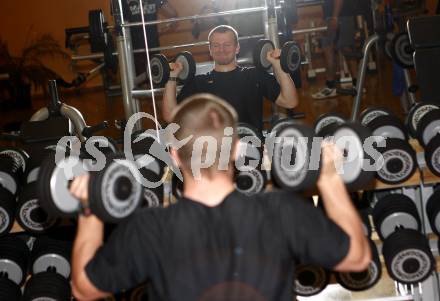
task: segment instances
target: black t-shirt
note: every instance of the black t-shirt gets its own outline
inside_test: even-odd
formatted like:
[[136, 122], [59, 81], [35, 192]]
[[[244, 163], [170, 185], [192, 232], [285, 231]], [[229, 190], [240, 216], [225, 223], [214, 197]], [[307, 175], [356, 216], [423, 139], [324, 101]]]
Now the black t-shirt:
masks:
[[250, 198], [234, 190], [218, 206], [210, 207], [184, 198], [167, 208], [151, 208], [141, 209], [127, 221], [119, 225], [104, 245], [98, 249], [96, 254], [86, 267], [87, 276], [98, 289], [108, 292], [116, 292], [133, 287], [149, 278], [160, 296], [164, 300], [292, 300], [292, 283], [294, 272], [294, 262], [312, 263], [331, 269], [346, 256], [349, 246], [349, 238], [339, 227], [323, 215], [322, 210], [313, 207], [310, 202], [302, 199], [291, 193], [279, 191], [255, 195]]
[[[122, 2], [123, 4], [124, 14], [130, 22], [142, 22], [141, 15], [140, 4], [139, 0], [123, 0]], [[145, 22], [157, 20], [157, 15], [158, 11], [163, 4], [166, 3], [166, 0], [145, 0], [141, 3], [143, 3], [144, 18]], [[142, 26], [130, 27], [133, 49], [145, 48], [144, 36]], [[146, 28], [147, 39], [149, 48], [158, 47], [159, 45], [159, 38], [157, 25], [147, 25]]]
[[267, 72], [258, 69], [254, 67], [238, 67], [232, 71], [226, 72], [218, 72], [214, 70], [202, 75], [198, 75], [190, 82], [185, 85], [180, 92], [177, 98], [178, 102], [193, 94], [205, 92], [213, 94], [222, 98], [232, 105], [238, 113], [239, 121], [249, 123], [261, 131], [263, 127], [263, 99], [264, 97], [274, 102], [280, 94], [280, 87], [275, 77]]

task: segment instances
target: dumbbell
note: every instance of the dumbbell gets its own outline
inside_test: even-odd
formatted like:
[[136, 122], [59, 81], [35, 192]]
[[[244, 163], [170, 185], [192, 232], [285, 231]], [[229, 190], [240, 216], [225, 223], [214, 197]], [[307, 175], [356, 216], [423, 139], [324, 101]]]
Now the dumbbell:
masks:
[[374, 108], [368, 108], [360, 114], [360, 120], [361, 124], [367, 127], [371, 130], [373, 136], [381, 136], [387, 138], [394, 138], [404, 140], [408, 139], [407, 131], [403, 123], [394, 115], [388, 110], [384, 108]]
[[417, 131], [418, 125], [422, 117], [427, 113], [433, 110], [436, 110], [440, 108], [440, 105], [439, 105], [435, 103], [425, 102], [421, 102], [412, 106], [409, 112], [405, 121], [405, 123], [408, 129], [410, 134], [412, 138], [417, 138]]
[[373, 222], [377, 233], [380, 239], [383, 241], [398, 228], [413, 229], [417, 231], [421, 231], [421, 223], [417, 208], [413, 201], [407, 195], [390, 193], [381, 197], [374, 206], [372, 212]]
[[20, 149], [16, 148], [4, 148], [0, 150], [0, 185], [4, 187], [14, 195], [17, 195], [23, 176], [26, 171], [26, 167], [29, 157], [29, 155], [24, 151]]
[[162, 207], [164, 199], [164, 188], [163, 184], [169, 170], [165, 163], [152, 155], [150, 150], [154, 143], [159, 143], [155, 137], [148, 135], [139, 134], [141, 135], [133, 135], [131, 142], [131, 149], [133, 156], [140, 168], [140, 172], [144, 179], [151, 183], [150, 187], [143, 185], [142, 199], [143, 199], [142, 207]]
[[420, 231], [421, 227], [421, 223], [417, 208], [414, 203], [409, 197], [399, 194], [389, 194], [380, 198], [374, 207], [372, 215], [375, 227], [379, 237], [383, 242], [383, 254], [388, 272], [393, 279], [400, 282], [408, 284], [414, 284], [422, 281], [428, 277], [434, 268], [434, 259], [430, 249], [427, 239]]
[[[171, 71], [168, 60], [165, 55], [161, 54], [154, 54], [150, 60], [151, 73], [153, 84], [157, 85], [160, 87], [166, 84], [170, 76], [170, 71]], [[173, 61], [176, 62], [180, 62], [183, 66], [182, 70], [177, 77], [179, 81], [183, 84], [191, 80], [195, 76], [196, 70], [196, 64], [194, 58], [190, 52], [185, 51], [178, 54]]]
[[406, 129], [403, 123], [387, 109], [381, 108], [369, 108], [361, 113], [360, 118], [361, 123], [366, 126], [372, 131], [372, 135], [378, 137], [383, 137], [385, 140], [385, 147], [377, 147], [377, 151], [381, 154], [384, 161], [382, 166], [377, 171], [376, 178], [385, 183], [390, 184], [398, 184], [404, 182], [413, 175], [417, 168], [417, 161], [415, 151], [407, 141], [408, 137]]
[[440, 176], [440, 109], [433, 109], [428, 112], [422, 116], [419, 120], [416, 131], [416, 135], [419, 142], [424, 148], [425, 152], [425, 161], [428, 167], [434, 175]]
[[[132, 171], [138, 170], [138, 166], [132, 161], [125, 159], [122, 155], [116, 154], [106, 156], [106, 162], [101, 170], [89, 172], [90, 176], [88, 188], [89, 204], [90, 210], [104, 222], [115, 223], [126, 218], [134, 212], [140, 205], [142, 193], [142, 186], [136, 179]], [[76, 156], [70, 156], [57, 160], [56, 156], [50, 154], [42, 163], [39, 174], [37, 185], [38, 193], [41, 205], [49, 216], [60, 217], [73, 217], [82, 211], [82, 204], [70, 193], [69, 189], [70, 181], [75, 177], [86, 173], [88, 168], [90, 167], [86, 160], [82, 160]]]
[[323, 291], [329, 283], [330, 279], [330, 272], [327, 270], [319, 266], [310, 264], [299, 264], [295, 266], [295, 274], [292, 288], [294, 295], [306, 297], [316, 295]]
[[314, 131], [317, 136], [321, 137], [325, 137], [330, 136], [333, 132], [339, 125], [345, 123], [346, 121], [346, 117], [338, 113], [332, 112], [329, 113], [327, 113], [320, 115], [314, 124]]
[[435, 270], [435, 259], [431, 251], [428, 239], [421, 232], [411, 229], [398, 229], [384, 241], [382, 251], [387, 270], [391, 278], [401, 283], [408, 284], [415, 284], [425, 281]]
[[390, 54], [393, 59], [400, 67], [405, 68], [410, 68], [414, 67], [414, 63], [413, 56], [414, 50], [411, 45], [408, 33], [402, 32], [394, 35], [391, 41]]
[[372, 259], [367, 269], [363, 271], [359, 272], [335, 272], [334, 274], [337, 282], [343, 287], [351, 291], [361, 291], [366, 290], [372, 287], [380, 280], [382, 272], [382, 268], [377, 248], [373, 241], [370, 239], [368, 239], [372, 255]]
[[[235, 163], [235, 173], [234, 180], [236, 189], [241, 192], [247, 195], [252, 195], [264, 191], [267, 183], [267, 174], [261, 167], [263, 155], [263, 140], [262, 136], [257, 129], [250, 125], [245, 123], [239, 123], [237, 126], [237, 135], [240, 140], [238, 145], [239, 149], [237, 153], [237, 157]], [[253, 166], [254, 162], [258, 162], [257, 166]]]
[[20, 287], [12, 281], [7, 278], [0, 277], [0, 300], [20, 300], [22, 295]]
[[426, 212], [432, 231], [438, 236], [440, 236], [440, 190], [435, 190], [429, 197], [426, 204]]
[[15, 218], [19, 225], [26, 231], [30, 233], [36, 234], [40, 234], [45, 232], [49, 229], [57, 225], [60, 221], [58, 218], [50, 216], [41, 208], [39, 197], [37, 193], [37, 182], [31, 182], [33, 183], [24, 184], [18, 196], [18, 200], [15, 213]]
[[278, 130], [288, 124], [298, 124], [298, 122], [296, 119], [289, 117], [285, 117], [287, 118], [282, 118], [273, 123], [272, 127], [271, 128], [268, 132], [269, 137], [276, 137]]
[[[281, 54], [279, 58], [281, 67], [284, 72], [289, 73], [296, 72], [294, 71], [298, 70], [301, 64], [301, 51], [300, 47], [297, 43], [293, 41], [289, 41], [284, 44], [281, 49]], [[260, 39], [257, 43], [253, 51], [253, 64], [258, 68], [263, 70], [267, 70], [271, 68], [271, 63], [267, 59], [267, 53], [275, 49], [275, 47], [271, 40], [264, 39]]]
[[[312, 188], [315, 184], [319, 176], [320, 170], [320, 143], [322, 139], [316, 138], [312, 129], [302, 125], [287, 125], [279, 130], [277, 137], [279, 141], [274, 144], [272, 159], [271, 173], [277, 185], [285, 189], [292, 190], [301, 190]], [[334, 138], [336, 145], [343, 154], [341, 177], [349, 190], [353, 190], [365, 186], [371, 181], [374, 176], [374, 171], [371, 166], [366, 165], [372, 162], [370, 155], [365, 151], [363, 146], [364, 142], [370, 135], [368, 129], [358, 124], [347, 123], [336, 126], [330, 133]], [[324, 127], [331, 126], [329, 124]]]
[[0, 185], [0, 237], [9, 233], [14, 223], [14, 215], [16, 208], [16, 199], [14, 195], [7, 189]]
[[23, 294], [23, 300], [49, 299], [52, 300], [71, 300], [71, 290], [69, 280], [71, 272], [70, 261], [70, 255], [72, 247], [72, 242], [54, 240], [43, 236], [38, 238], [34, 243], [31, 254], [31, 271], [32, 275], [26, 284]]
[[0, 238], [0, 300], [20, 300], [21, 294], [20, 286], [25, 282], [27, 274], [30, 255], [29, 249], [24, 240], [15, 235], [10, 234]]

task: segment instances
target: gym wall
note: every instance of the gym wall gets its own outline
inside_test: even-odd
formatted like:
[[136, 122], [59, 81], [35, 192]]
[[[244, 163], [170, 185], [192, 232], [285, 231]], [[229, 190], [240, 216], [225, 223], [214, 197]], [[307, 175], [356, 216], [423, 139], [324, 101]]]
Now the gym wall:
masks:
[[[64, 0], [60, 1], [54, 0], [41, 0], [37, 1], [27, 0], [22, 1], [2, 0], [0, 4], [0, 38], [8, 43], [9, 50], [12, 55], [18, 55], [28, 40], [32, 39], [43, 33], [50, 33], [64, 47], [64, 28], [84, 26], [88, 24], [88, 11], [94, 9], [102, 9], [108, 21], [112, 22], [110, 14], [110, 0]], [[191, 35], [191, 22], [181, 22], [175, 32], [161, 35], [161, 44], [166, 45], [196, 42]], [[185, 1], [169, 0], [181, 16], [198, 14], [203, 5], [207, 4], [208, 0], [189, 0]], [[47, 66], [58, 72], [63, 77], [70, 82], [75, 76], [71, 69], [69, 60], [48, 58], [45, 62]], [[319, 18], [320, 11], [314, 7], [299, 9], [300, 22], [297, 27], [308, 27], [309, 19]], [[206, 53], [206, 47], [200, 47], [191, 49], [197, 61], [209, 60], [209, 56]], [[222, 10], [233, 9], [236, 0], [224, 0], [219, 2]], [[101, 76], [97, 76], [86, 83], [86, 87], [95, 87], [101, 85]], [[426, 0], [427, 6], [431, 14], [435, 11], [438, 0]], [[95, 64], [84, 61], [79, 63], [85, 71], [91, 69]], [[206, 32], [199, 37], [199, 41], [205, 40]], [[83, 53], [87, 53], [87, 49], [82, 49]]]

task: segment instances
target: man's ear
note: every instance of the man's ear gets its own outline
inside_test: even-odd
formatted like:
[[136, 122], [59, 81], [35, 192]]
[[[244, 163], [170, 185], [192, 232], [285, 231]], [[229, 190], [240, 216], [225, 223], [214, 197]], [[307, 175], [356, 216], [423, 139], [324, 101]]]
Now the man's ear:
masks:
[[172, 159], [176, 165], [176, 166], [181, 167], [181, 162], [176, 149], [175, 149], [171, 147], [170, 150], [170, 154]]
[[240, 45], [241, 44], [237, 43], [236, 54], [237, 56], [239, 54], [240, 50]]
[[208, 47], [210, 48], [208, 48], [209, 50], [210, 57], [212, 58], [212, 53], [211, 46], [210, 43]]
[[232, 144], [232, 153], [233, 157], [232, 158], [234, 163], [237, 160], [240, 153], [240, 139], [238, 138], [234, 140]]

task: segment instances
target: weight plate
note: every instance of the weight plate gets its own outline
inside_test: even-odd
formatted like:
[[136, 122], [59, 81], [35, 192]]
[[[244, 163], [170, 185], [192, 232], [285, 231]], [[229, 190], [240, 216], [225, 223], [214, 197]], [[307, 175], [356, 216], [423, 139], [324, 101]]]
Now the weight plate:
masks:
[[428, 199], [427, 203], [426, 204], [426, 213], [432, 229], [435, 234], [440, 235], [440, 190], [435, 190]]
[[367, 126], [371, 131], [373, 136], [378, 136], [386, 138], [395, 138], [403, 140], [407, 140], [408, 138], [406, 129], [404, 125], [398, 118], [393, 115], [381, 115], [383, 116], [378, 116], [373, 120], [370, 121]]
[[345, 122], [345, 118], [341, 115], [338, 113], [330, 112], [332, 113], [327, 113], [323, 114], [315, 121], [314, 130], [317, 135], [324, 127], [334, 123], [341, 124]]
[[86, 173], [81, 160], [77, 157], [67, 157], [56, 162], [55, 155], [51, 154], [42, 162], [37, 183], [38, 194], [41, 206], [50, 216], [61, 217], [69, 217], [76, 216], [80, 208], [80, 202], [69, 192], [69, 182], [75, 177]]
[[160, 54], [154, 54], [150, 60], [151, 72], [152, 80], [153, 84], [157, 85], [161, 87], [168, 81], [170, 74], [170, 70], [169, 65], [167, 59], [164, 55]]
[[291, 190], [301, 190], [313, 187], [319, 175], [320, 147], [313, 146], [313, 132], [311, 129], [301, 125], [287, 125], [280, 129], [278, 135], [279, 141], [274, 144], [271, 171], [276, 184], [283, 188]]
[[421, 146], [426, 146], [430, 141], [434, 137], [440, 133], [440, 110], [431, 110], [424, 115], [419, 121], [416, 134], [418, 141], [423, 145]]
[[265, 40], [263, 39], [258, 41], [253, 51], [253, 62], [256, 67], [260, 69], [267, 70], [271, 67], [271, 63], [267, 60], [267, 53], [270, 51], [274, 50], [274, 44], [269, 40]]
[[26, 183], [29, 183], [37, 181], [40, 168], [41, 167], [35, 167], [28, 173], [26, 179]]
[[420, 230], [421, 224], [417, 208], [412, 200], [408, 196], [401, 194], [387, 194], [379, 199], [373, 208], [372, 215], [376, 231], [382, 241], [384, 240], [399, 227], [417, 230]]
[[175, 60], [176, 62], [180, 62], [183, 66], [183, 70], [179, 73], [178, 78], [183, 84], [184, 84], [190, 81], [194, 78], [196, 71], [196, 63], [191, 53], [187, 51], [185, 51], [178, 54], [177, 55]]
[[384, 108], [380, 108], [372, 107], [373, 108], [368, 108], [363, 111], [360, 115], [360, 117], [359, 119], [361, 124], [365, 126], [367, 126], [369, 122], [370, 122], [376, 118], [376, 117], [381, 116], [387, 115], [391, 115], [391, 112], [388, 110]]
[[59, 301], [70, 300], [72, 296], [71, 289], [69, 281], [60, 275], [56, 273], [50, 272], [42, 272], [32, 276], [26, 284], [23, 294], [23, 301]]
[[372, 287], [380, 280], [382, 272], [381, 265], [377, 249], [373, 241], [369, 240], [370, 246], [372, 254], [372, 260], [366, 270], [361, 272], [339, 272], [335, 273], [336, 281], [343, 287], [349, 290], [354, 291], [361, 291], [366, 290]]
[[395, 36], [392, 41], [391, 54], [394, 60], [397, 64], [403, 68], [410, 68], [414, 67], [413, 54], [414, 50], [411, 45], [408, 35], [405, 31], [396, 35]]
[[425, 148], [425, 160], [430, 171], [437, 176], [440, 177], [440, 135], [438, 135], [432, 139], [431, 140]]
[[16, 213], [16, 220], [25, 231], [35, 234], [39, 234], [44, 232], [48, 229], [54, 226], [58, 223], [58, 219], [51, 217], [41, 208], [40, 203], [38, 199], [37, 192], [37, 185], [34, 181], [33, 183], [27, 184], [22, 190], [19, 195]]
[[402, 229], [395, 232], [387, 238], [384, 242], [382, 250], [388, 273], [392, 279], [405, 284], [416, 284], [428, 278], [431, 274], [435, 267], [435, 261], [430, 249], [429, 243], [426, 237], [417, 231], [409, 229]]
[[142, 195], [144, 204], [143, 203], [143, 207], [149, 207], [147, 208], [156, 207], [162, 207], [163, 205], [163, 187], [153, 188], [149, 188], [143, 187], [143, 191]]
[[7, 274], [7, 278], [9, 279], [18, 285], [20, 285], [25, 275], [24, 274], [20, 266], [15, 262], [11, 260], [4, 258], [0, 258], [0, 271]]
[[30, 254], [29, 248], [24, 240], [15, 235], [6, 235], [0, 239], [0, 271], [7, 275], [7, 279], [8, 278], [17, 284], [21, 286], [24, 282], [26, 278], [27, 271]]
[[65, 278], [68, 279], [70, 275], [71, 271], [69, 261], [65, 257], [55, 253], [49, 253], [40, 256], [34, 260], [32, 267], [32, 274], [36, 274], [47, 271], [52, 269]]
[[106, 33], [107, 29], [105, 27], [105, 19], [102, 10], [98, 9], [99, 10], [89, 10], [89, 39], [92, 53], [100, 52], [104, 52], [106, 47]]
[[262, 136], [260, 132], [254, 127], [251, 125], [246, 123], [240, 122], [237, 126], [237, 134], [239, 138], [245, 137], [252, 136], [256, 137], [262, 141], [261, 136]]
[[293, 41], [289, 41], [284, 44], [281, 50], [280, 63], [282, 70], [287, 73], [292, 73], [299, 69], [301, 65], [301, 51], [300, 47], [297, 43]]
[[236, 189], [244, 194], [248, 195], [253, 195], [263, 191], [265, 187], [266, 183], [266, 178], [264, 172], [258, 169], [253, 169], [248, 171], [240, 171], [236, 173], [235, 178], [235, 185]]
[[408, 213], [404, 212], [396, 212], [391, 215], [387, 216], [382, 222], [379, 230], [381, 234], [381, 236], [385, 239], [390, 235], [395, 232], [396, 228], [401, 227], [407, 229], [411, 229], [418, 230], [420, 226], [418, 220], [412, 215]]
[[4, 235], [8, 233], [12, 227], [14, 222], [14, 214], [16, 207], [16, 202], [15, 198], [10, 191], [4, 188], [0, 184], [0, 236]]
[[295, 268], [295, 273], [293, 287], [293, 291], [295, 295], [307, 297], [308, 296], [312, 296], [317, 294], [324, 290], [328, 284], [330, 279], [330, 275], [328, 271], [321, 267], [314, 265], [299, 264]]
[[19, 286], [15, 283], [12, 281], [6, 278], [2, 277], [1, 279], [0, 277], [0, 300], [21, 300], [21, 290]]
[[108, 158], [105, 168], [99, 172], [91, 174], [89, 185], [89, 195], [90, 207], [93, 213], [97, 215], [100, 219], [106, 222], [113, 223], [118, 222], [132, 214], [140, 205], [142, 194], [142, 186], [135, 178], [132, 171], [137, 170], [138, 166], [134, 162], [124, 159], [117, 154]]
[[422, 103], [418, 103], [411, 108], [409, 112], [406, 120], [406, 124], [412, 137], [415, 138], [417, 137], [417, 130], [418, 124], [422, 117], [427, 113], [433, 110], [439, 109], [440, 107], [439, 105], [431, 103], [421, 102]]
[[297, 122], [295, 119], [291, 118], [283, 118], [278, 120], [273, 124], [273, 125], [269, 133], [270, 133], [269, 136], [272, 137], [276, 137], [278, 130], [283, 127], [286, 125], [297, 124]]
[[23, 150], [16, 148], [3, 148], [1, 149], [0, 150], [0, 154], [5, 154], [13, 158], [16, 163], [20, 167], [23, 174], [26, 172], [27, 168], [27, 164], [29, 159], [29, 155]]
[[354, 190], [366, 186], [373, 178], [375, 173], [371, 168], [367, 168], [372, 162], [371, 158], [364, 149], [364, 141], [372, 135], [367, 128], [359, 124], [351, 123], [346, 123], [339, 126], [334, 133], [334, 140], [337, 147], [339, 148], [343, 155], [341, 170], [341, 176], [348, 190]]
[[416, 154], [414, 150], [406, 141], [398, 139], [390, 139], [386, 139], [386, 147], [382, 149], [378, 148], [384, 161], [383, 166], [376, 172], [376, 178], [385, 183], [390, 184], [397, 184], [402, 183], [409, 179], [413, 175], [417, 168], [417, 163]]

